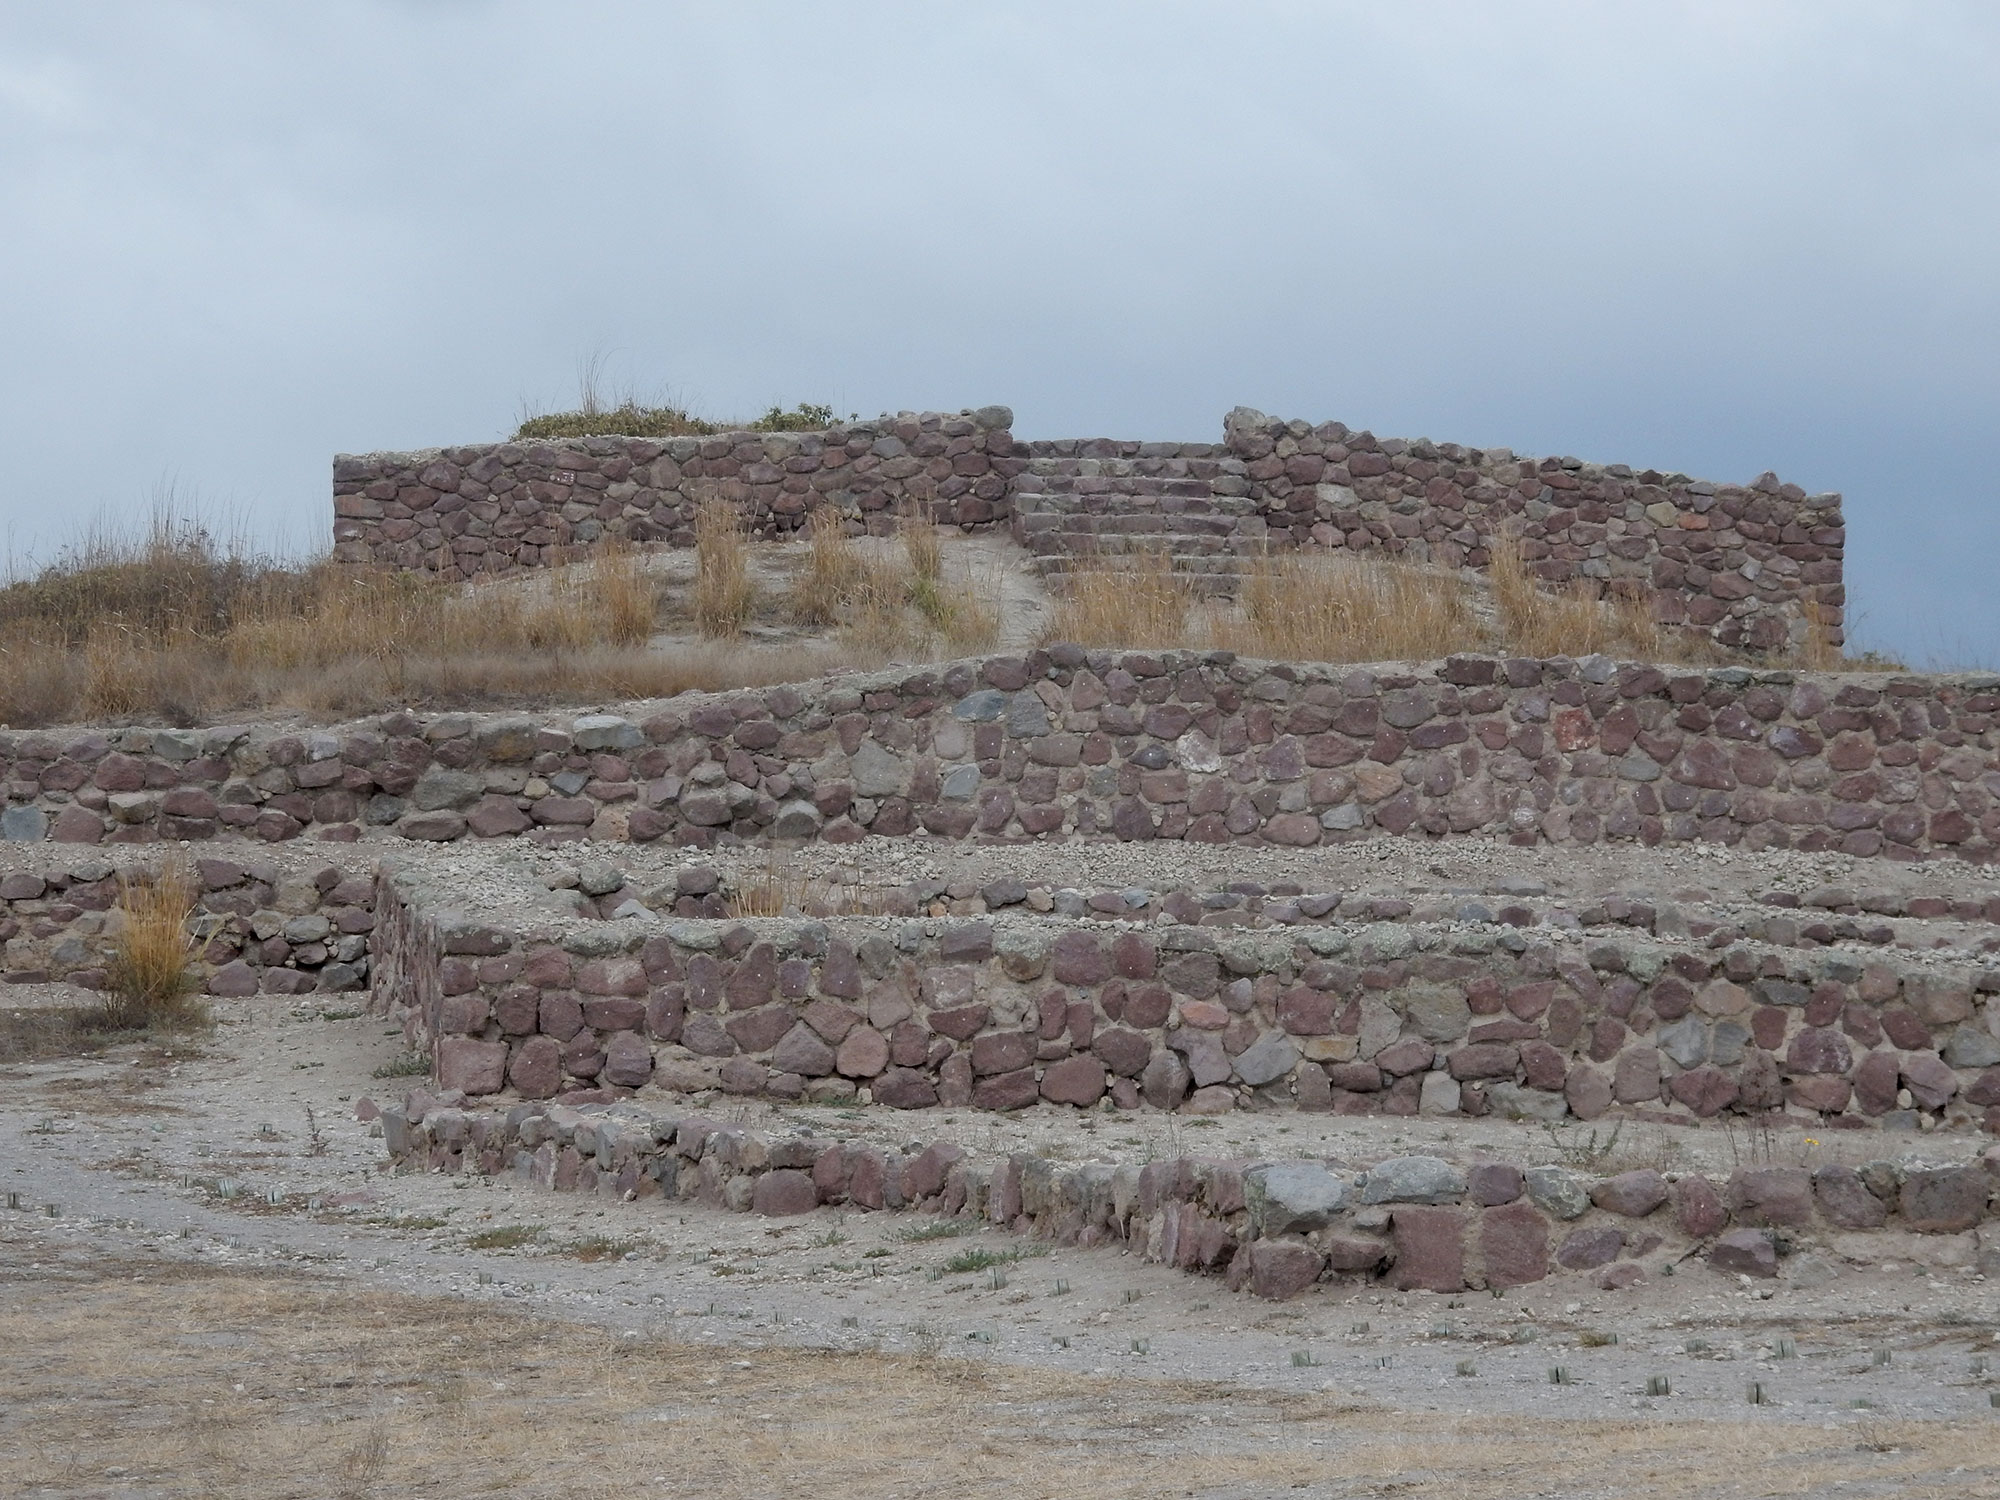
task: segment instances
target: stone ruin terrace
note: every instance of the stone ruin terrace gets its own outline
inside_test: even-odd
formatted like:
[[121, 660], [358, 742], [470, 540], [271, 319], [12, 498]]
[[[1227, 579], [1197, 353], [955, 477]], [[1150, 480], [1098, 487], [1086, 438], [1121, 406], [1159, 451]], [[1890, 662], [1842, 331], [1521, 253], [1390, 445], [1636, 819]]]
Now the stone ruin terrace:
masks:
[[[426, 1085], [379, 1109], [397, 1163], [635, 1201], [684, 1198], [780, 1216], [835, 1203], [969, 1215], [1072, 1243], [1116, 1244], [1277, 1297], [1341, 1276], [1446, 1292], [1584, 1273], [1616, 1289], [1693, 1254], [1756, 1279], [1817, 1236], [1904, 1229], [2000, 1271], [1992, 1197], [2000, 1175], [2000, 678], [1473, 656], [1359, 667], [1249, 661], [1222, 652], [1089, 650], [1057, 642], [1033, 651], [576, 714], [387, 714], [349, 725], [3, 734], [6, 977], [99, 984], [116, 871], [177, 840], [197, 856], [215, 994], [361, 993], [432, 1061]], [[1645, 577], [1667, 617], [1749, 651], [1793, 642], [1807, 609], [1839, 606], [1838, 497], [1424, 444], [1233, 413], [1220, 450], [1094, 457], [1015, 443], [1003, 408], [840, 433], [537, 445], [339, 460], [340, 545], [353, 555], [470, 574], [542, 565], [549, 550], [617, 532], [672, 542], [699, 487], [734, 497], [774, 531], [829, 503], [867, 524], [910, 496], [967, 527], [1007, 524], [1057, 563], [1126, 516], [1200, 535], [1398, 550], [1475, 568], [1501, 516], [1528, 522], [1548, 577]], [[983, 1156], [955, 1130], [957, 1112], [1107, 1115], [1461, 1121], [1476, 1148], [1405, 1158], [1343, 1146], [1292, 1158]], [[1679, 1172], [1531, 1165], [1531, 1144], [1628, 1119], [1709, 1140], [1737, 1125], [1841, 1141], [1836, 1161]], [[736, 1101], [851, 1109], [855, 1129], [748, 1128], [722, 1116]]]

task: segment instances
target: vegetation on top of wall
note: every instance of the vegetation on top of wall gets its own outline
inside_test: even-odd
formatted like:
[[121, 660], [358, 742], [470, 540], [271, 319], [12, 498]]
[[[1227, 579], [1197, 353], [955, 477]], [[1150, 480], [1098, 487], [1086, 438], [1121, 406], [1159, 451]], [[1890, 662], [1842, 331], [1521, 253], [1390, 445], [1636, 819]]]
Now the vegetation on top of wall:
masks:
[[711, 421], [693, 416], [683, 408], [670, 405], [645, 406], [628, 397], [613, 408], [587, 403], [579, 409], [524, 417], [513, 436], [517, 439], [572, 438], [603, 435], [642, 437], [702, 436], [731, 431], [784, 432], [825, 430], [838, 420], [831, 406], [803, 403], [789, 409], [774, 404], [761, 416], [749, 422]]

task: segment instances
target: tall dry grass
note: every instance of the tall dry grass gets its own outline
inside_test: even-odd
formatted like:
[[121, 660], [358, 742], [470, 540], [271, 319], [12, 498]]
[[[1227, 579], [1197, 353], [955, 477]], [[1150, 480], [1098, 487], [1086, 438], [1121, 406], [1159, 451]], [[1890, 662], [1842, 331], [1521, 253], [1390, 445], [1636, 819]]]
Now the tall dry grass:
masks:
[[1515, 538], [1501, 537], [1493, 539], [1488, 575], [1499, 624], [1509, 647], [1525, 656], [1615, 654], [1650, 660], [1662, 655], [1662, 633], [1655, 618], [1650, 593], [1638, 591], [1601, 598], [1591, 581], [1579, 579], [1552, 590], [1538, 586]]
[[891, 555], [865, 551], [846, 535], [842, 517], [830, 509], [815, 510], [809, 523], [807, 560], [790, 587], [790, 611], [799, 624], [837, 627], [843, 640], [858, 652], [875, 657], [928, 657], [942, 650], [960, 655], [989, 648], [998, 638], [1002, 619], [999, 582], [948, 562], [942, 531], [919, 509], [911, 505], [898, 516], [896, 550]]
[[755, 601], [755, 590], [749, 575], [747, 541], [738, 509], [720, 496], [711, 496], [697, 505], [695, 526], [697, 564], [693, 608], [695, 622], [702, 635], [711, 639], [730, 639], [740, 634]]
[[208, 1012], [198, 997], [200, 948], [188, 925], [197, 897], [197, 886], [186, 856], [175, 852], [149, 873], [120, 873], [118, 915], [103, 1002], [108, 1023], [118, 1029], [183, 1028], [205, 1022]]
[[1470, 587], [1453, 572], [1395, 560], [1318, 554], [1294, 554], [1258, 559], [1241, 585], [1237, 615], [1217, 617], [1212, 630], [1217, 644], [1251, 655], [1284, 659], [1335, 661], [1424, 660], [1467, 649], [1481, 638]]
[[1065, 574], [1055, 592], [1045, 638], [1094, 647], [1164, 649], [1195, 644], [1205, 639], [1206, 621], [1192, 621], [1202, 602], [1189, 579], [1174, 570], [1170, 556], [1160, 551], [1146, 551], [1115, 558], [1081, 558]]

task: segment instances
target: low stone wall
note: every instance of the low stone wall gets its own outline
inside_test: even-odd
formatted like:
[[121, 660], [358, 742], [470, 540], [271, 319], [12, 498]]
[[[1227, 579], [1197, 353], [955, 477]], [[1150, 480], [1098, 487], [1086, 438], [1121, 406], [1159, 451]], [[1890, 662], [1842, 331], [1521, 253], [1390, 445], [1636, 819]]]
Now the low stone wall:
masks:
[[[369, 986], [374, 899], [372, 876], [329, 865], [297, 873], [284, 872], [253, 857], [240, 859], [202, 858], [195, 867], [200, 891], [191, 928], [200, 943], [206, 991], [220, 996], [356, 992]], [[0, 874], [0, 983], [18, 984], [63, 981], [94, 989], [103, 987], [105, 967], [119, 919], [120, 868], [102, 860], [85, 860], [65, 869]], [[124, 873], [137, 874], [143, 868], [134, 862]]]
[[1741, 942], [1721, 951], [1634, 939], [1569, 944], [1537, 935], [1386, 924], [1235, 934], [1176, 924], [1147, 929], [1057, 920], [606, 921], [558, 923], [470, 918], [453, 909], [452, 891], [391, 864], [378, 894], [377, 1003], [403, 1014], [412, 1047], [432, 1049], [441, 1087], [543, 1100], [577, 1088], [661, 1086], [828, 1101], [1011, 1110], [1039, 1102], [1212, 1113], [1263, 1107], [1365, 1113], [1596, 1119], [1614, 1111], [1689, 1123], [1723, 1114], [1790, 1110], [1828, 1127], [2000, 1126], [2000, 972], [1946, 968], [1899, 957], [1864, 963], [1841, 951], [1808, 955]]
[[804, 526], [812, 510], [831, 505], [856, 522], [883, 529], [903, 502], [921, 504], [936, 520], [978, 530], [1009, 520], [1008, 481], [1016, 467], [1007, 408], [988, 407], [955, 415], [915, 413], [811, 433], [732, 432], [703, 437], [528, 440], [401, 453], [337, 456], [334, 461], [334, 555], [337, 560], [468, 578], [548, 565], [606, 537], [692, 545], [694, 507], [715, 496], [737, 506], [753, 536], [779, 536]]
[[1355, 1177], [1317, 1161], [1256, 1162], [1189, 1155], [1136, 1164], [1068, 1164], [1029, 1154], [978, 1160], [953, 1143], [914, 1144], [902, 1150], [805, 1134], [770, 1136], [699, 1115], [665, 1114], [633, 1104], [523, 1105], [501, 1112], [464, 1109], [462, 1097], [418, 1094], [382, 1113], [390, 1156], [403, 1168], [512, 1177], [543, 1189], [592, 1193], [617, 1201], [689, 1201], [772, 1216], [802, 1215], [824, 1204], [976, 1218], [1062, 1244], [1122, 1246], [1154, 1262], [1224, 1276], [1230, 1288], [1282, 1300], [1325, 1280], [1380, 1278], [1399, 1290], [1446, 1294], [1531, 1284], [1556, 1274], [1588, 1275], [1600, 1291], [1629, 1287], [1694, 1252], [1722, 1273], [1768, 1279], [1815, 1232], [1883, 1229], [1976, 1236], [1975, 1263], [1989, 1275], [2000, 1274], [2000, 1234], [1993, 1223], [2000, 1162], [1922, 1166], [1892, 1163], [1739, 1169], [1720, 1185], [1701, 1175], [1639, 1170], [1606, 1176], [1489, 1160], [1464, 1167], [1433, 1157], [1389, 1158]]
[[1237, 408], [1225, 422], [1226, 447], [1243, 462], [1247, 493], [1257, 503], [1261, 537], [1303, 546], [1389, 550], [1452, 567], [1485, 567], [1494, 538], [1514, 534], [1534, 571], [1548, 583], [1636, 584], [1654, 592], [1658, 617], [1665, 623], [1700, 627], [1726, 646], [1773, 651], [1806, 638], [1809, 608], [1835, 643], [1842, 639], [1844, 531], [1839, 494], [1811, 494], [1768, 473], [1741, 487], [1565, 457], [1520, 458], [1508, 450], [1375, 437], [1334, 422], [1314, 426]]
[[396, 714], [308, 734], [238, 728], [46, 735], [0, 733], [1, 838], [95, 843], [247, 836], [356, 838], [365, 823], [423, 841], [524, 836], [683, 844], [921, 834], [950, 839], [1092, 838], [1306, 846], [1383, 836], [1483, 835], [1522, 844], [1711, 843], [1911, 859], [1944, 853], [1983, 863], [2000, 851], [2000, 676], [1826, 676], [1622, 665], [1607, 660], [1456, 658], [1431, 666], [1382, 670], [1257, 663], [1222, 653], [1111, 653], [1057, 645], [1041, 652], [707, 697], [685, 696], [633, 716]]

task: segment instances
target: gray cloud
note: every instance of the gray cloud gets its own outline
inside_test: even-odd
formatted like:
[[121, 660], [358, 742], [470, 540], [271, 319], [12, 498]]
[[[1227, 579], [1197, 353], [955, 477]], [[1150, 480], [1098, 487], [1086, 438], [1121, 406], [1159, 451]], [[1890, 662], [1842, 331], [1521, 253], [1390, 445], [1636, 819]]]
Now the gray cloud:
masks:
[[606, 350], [610, 376], [723, 413], [812, 398], [857, 410], [1010, 402], [1025, 434], [1213, 438], [1230, 404], [1429, 436], [1746, 478], [1763, 469], [1848, 495], [1850, 580], [1867, 642], [1910, 655], [2000, 658], [2000, 516], [1984, 449], [2000, 389], [2000, 19], [1980, 4], [1334, 4], [669, 5], [632, 3], [150, 3], [0, 10], [0, 442], [0, 524], [19, 549], [46, 551], [96, 508], [131, 511], [165, 477], [295, 544], [323, 534], [330, 453], [494, 438], [524, 400], [564, 398], [580, 354]]

